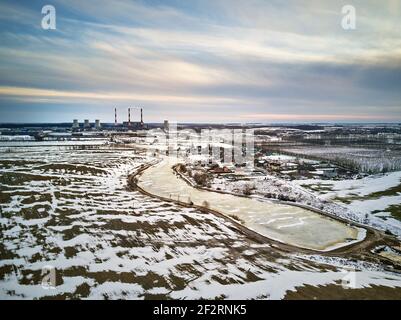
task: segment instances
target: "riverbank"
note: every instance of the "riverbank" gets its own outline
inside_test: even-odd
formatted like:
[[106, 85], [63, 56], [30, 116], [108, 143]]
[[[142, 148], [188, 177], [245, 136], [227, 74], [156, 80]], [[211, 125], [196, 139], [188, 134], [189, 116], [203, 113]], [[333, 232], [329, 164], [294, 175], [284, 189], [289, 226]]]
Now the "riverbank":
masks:
[[172, 167], [175, 163], [165, 159], [159, 163], [143, 171], [138, 176], [138, 187], [150, 194], [190, 205], [195, 205], [216, 211], [228, 217], [235, 216], [244, 221], [241, 225], [263, 236], [275, 241], [299, 248], [323, 252], [334, 250], [363, 240], [366, 230], [347, 225], [342, 222], [321, 215], [308, 209], [250, 198], [202, 190], [191, 187], [185, 182], [174, 174]]

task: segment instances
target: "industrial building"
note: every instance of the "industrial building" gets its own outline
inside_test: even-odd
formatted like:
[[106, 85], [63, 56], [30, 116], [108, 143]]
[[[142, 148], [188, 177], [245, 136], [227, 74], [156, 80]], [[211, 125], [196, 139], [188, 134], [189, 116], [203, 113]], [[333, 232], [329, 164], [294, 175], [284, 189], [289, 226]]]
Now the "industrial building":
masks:
[[135, 108], [140, 111], [140, 116], [139, 121], [131, 121], [131, 110], [132, 108], [128, 108], [128, 121], [124, 121], [121, 123], [118, 122], [118, 117], [117, 108], [114, 108], [114, 126], [111, 124], [107, 124], [101, 125], [100, 120], [96, 119], [94, 123], [90, 123], [89, 119], [85, 119], [81, 127], [78, 119], [74, 119], [72, 126], [72, 131], [80, 131], [85, 130], [83, 131], [96, 130], [98, 131], [103, 130], [114, 130], [123, 131], [134, 130], [132, 131], [147, 129], [148, 127], [143, 120], [143, 108]]
[[[101, 130], [101, 127], [100, 120], [95, 120], [94, 126], [95, 127], [91, 126], [89, 119], [85, 119], [83, 125], [83, 130], [88, 131], [88, 130], [92, 130], [93, 128], [96, 130]], [[81, 129], [78, 119], [74, 119], [73, 122], [72, 127], [72, 131], [78, 131]]]
[[[143, 110], [144, 109], [140, 108], [140, 121], [138, 122], [132, 122], [131, 119], [131, 108], [128, 108], [128, 121], [124, 121], [122, 125], [124, 129], [133, 130], [138, 130], [145, 129], [148, 127], [144, 124], [143, 117]], [[119, 125], [117, 123], [117, 117], [116, 108], [115, 110], [115, 125]]]

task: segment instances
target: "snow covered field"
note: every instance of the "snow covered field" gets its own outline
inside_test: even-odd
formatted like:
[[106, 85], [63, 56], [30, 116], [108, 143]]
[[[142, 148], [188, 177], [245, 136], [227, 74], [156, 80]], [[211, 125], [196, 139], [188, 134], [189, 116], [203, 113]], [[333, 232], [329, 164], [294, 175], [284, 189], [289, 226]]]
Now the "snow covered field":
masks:
[[101, 145], [106, 144], [108, 140], [104, 138], [87, 138], [83, 139], [80, 139], [60, 141], [53, 140], [41, 141], [35, 141], [32, 139], [27, 139], [26, 141], [12, 140], [0, 141], [0, 150], [6, 148], [19, 147], [17, 148], [24, 147], [50, 146], [66, 146], [89, 145]]
[[380, 217], [381, 223], [391, 227], [394, 231], [401, 230], [401, 171], [398, 171], [390, 173], [368, 176], [361, 179], [351, 180], [341, 180], [337, 181], [312, 179], [295, 181], [295, 183], [311, 190], [325, 200], [333, 201], [345, 207], [349, 210], [371, 218], [375, 218]]
[[[18, 298], [22, 299], [43, 298], [143, 299], [148, 298], [250, 298], [281, 299], [291, 295], [313, 298], [316, 294], [315, 290], [330, 290], [334, 286], [346, 295], [354, 290], [342, 289], [341, 282], [346, 275], [343, 268], [348, 265], [355, 268], [355, 286], [373, 297], [385, 291], [396, 297], [401, 289], [401, 275], [381, 270], [381, 266], [368, 266], [353, 259], [326, 260], [319, 256], [301, 256], [283, 252], [271, 245], [255, 243], [239, 232], [233, 224], [212, 214], [158, 200], [127, 188], [127, 175], [152, 159], [133, 150], [103, 146], [93, 150], [65, 147], [39, 147], [3, 149], [0, 156], [0, 299]], [[42, 287], [42, 271], [45, 266], [56, 267], [56, 282], [54, 288]]]
[[379, 148], [374, 149], [370, 148], [363, 148], [343, 146], [329, 146], [319, 147], [308, 145], [309, 146], [284, 148], [282, 150], [293, 155], [301, 155], [331, 161], [349, 168], [355, 169], [361, 172], [370, 173], [380, 173], [399, 170], [401, 169], [401, 156], [399, 151]]

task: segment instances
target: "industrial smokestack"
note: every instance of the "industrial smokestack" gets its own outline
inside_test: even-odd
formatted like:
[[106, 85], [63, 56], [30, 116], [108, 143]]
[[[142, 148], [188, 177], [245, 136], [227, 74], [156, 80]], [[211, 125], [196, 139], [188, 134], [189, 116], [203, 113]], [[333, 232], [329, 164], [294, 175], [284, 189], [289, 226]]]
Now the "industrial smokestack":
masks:
[[117, 108], [115, 108], [115, 125], [117, 125]]
[[130, 126], [131, 125], [130, 118], [130, 108], [128, 108], [128, 125]]
[[141, 107], [141, 124], [143, 124], [143, 111]]

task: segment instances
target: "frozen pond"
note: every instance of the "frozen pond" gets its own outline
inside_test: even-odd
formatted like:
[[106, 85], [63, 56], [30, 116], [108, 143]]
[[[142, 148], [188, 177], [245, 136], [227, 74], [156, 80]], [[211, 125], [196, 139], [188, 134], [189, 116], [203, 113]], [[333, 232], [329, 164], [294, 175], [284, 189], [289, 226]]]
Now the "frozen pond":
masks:
[[166, 198], [178, 199], [184, 202], [192, 202], [197, 205], [203, 205], [206, 200], [210, 208], [229, 216], [234, 215], [240, 218], [247, 227], [267, 237], [296, 246], [321, 251], [328, 251], [361, 240], [364, 236], [365, 230], [349, 226], [338, 221], [303, 208], [254, 199], [196, 189], [174, 174], [172, 167], [176, 161], [166, 159], [156, 165], [145, 170], [139, 178], [138, 185], [147, 192]]

